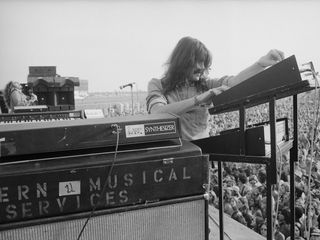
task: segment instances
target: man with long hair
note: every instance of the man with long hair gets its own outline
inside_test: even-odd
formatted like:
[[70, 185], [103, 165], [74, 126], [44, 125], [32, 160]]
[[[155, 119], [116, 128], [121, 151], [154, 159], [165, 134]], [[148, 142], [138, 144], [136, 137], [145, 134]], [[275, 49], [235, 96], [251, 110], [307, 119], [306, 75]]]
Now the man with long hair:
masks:
[[268, 67], [284, 59], [284, 53], [275, 49], [271, 50], [264, 56], [263, 56], [256, 62], [235, 76], [226, 76], [219, 79], [210, 79], [208, 75], [212, 61], [212, 56], [210, 52], [202, 42], [192, 37], [183, 37], [177, 44], [170, 56], [167, 63], [167, 68], [162, 79], [152, 79], [148, 85], [147, 108], [149, 113], [162, 113], [167, 112], [175, 114], [180, 117], [182, 138], [186, 140], [193, 140], [203, 138], [209, 136], [209, 126], [208, 122], [209, 118], [208, 108], [210, 105], [213, 97], [258, 73]]

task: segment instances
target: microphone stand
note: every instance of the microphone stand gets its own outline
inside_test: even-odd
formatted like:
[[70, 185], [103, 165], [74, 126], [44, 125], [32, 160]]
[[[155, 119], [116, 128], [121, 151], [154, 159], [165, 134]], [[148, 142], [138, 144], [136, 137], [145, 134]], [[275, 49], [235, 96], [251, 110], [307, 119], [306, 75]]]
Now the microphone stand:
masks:
[[131, 88], [131, 100], [132, 112], [131, 110], [132, 114], [133, 115], [134, 115], [134, 111], [133, 98], [133, 84], [135, 83], [130, 83], [122, 86], [120, 86], [120, 89], [122, 89], [128, 86], [132, 87]]
[[131, 90], [131, 99], [132, 111], [132, 115], [134, 115], [134, 111], [133, 100], [133, 84], [130, 84]]

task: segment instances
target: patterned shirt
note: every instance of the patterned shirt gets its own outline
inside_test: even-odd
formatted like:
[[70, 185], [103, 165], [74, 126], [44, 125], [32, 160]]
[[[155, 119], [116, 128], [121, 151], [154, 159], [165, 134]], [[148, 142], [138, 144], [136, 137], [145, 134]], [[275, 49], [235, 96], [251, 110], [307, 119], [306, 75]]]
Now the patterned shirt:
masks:
[[[208, 110], [208, 106], [196, 106], [187, 112], [180, 115], [181, 129], [182, 139], [187, 140], [194, 140], [209, 137], [209, 133], [210, 129], [208, 122], [210, 116]], [[192, 86], [183, 85], [176, 88], [172, 91], [165, 95], [163, 93], [163, 88], [162, 84], [161, 79], [151, 79], [148, 85], [147, 108], [148, 112], [150, 113], [153, 106], [158, 104], [163, 105], [181, 101], [187, 99], [191, 98], [202, 93], [197, 91], [196, 87]], [[215, 88], [220, 86], [231, 77], [224, 77], [220, 79], [207, 79], [207, 85], [208, 89]]]

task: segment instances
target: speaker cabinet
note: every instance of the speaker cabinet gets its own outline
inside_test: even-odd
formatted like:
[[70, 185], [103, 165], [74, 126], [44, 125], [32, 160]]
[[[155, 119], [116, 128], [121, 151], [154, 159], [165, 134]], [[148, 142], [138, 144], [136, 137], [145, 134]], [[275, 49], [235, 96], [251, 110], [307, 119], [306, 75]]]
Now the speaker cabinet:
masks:
[[39, 104], [43, 105], [47, 105], [50, 111], [72, 110], [75, 109], [74, 91], [74, 87], [79, 85], [79, 79], [76, 77], [71, 77], [49, 76], [44, 76], [38, 77], [35, 75], [40, 73], [54, 71], [49, 67], [47, 68], [36, 68], [32, 70], [34, 75], [28, 75], [28, 84], [32, 87], [33, 91], [38, 97]]
[[57, 101], [57, 105], [74, 105], [74, 92], [72, 91], [58, 91], [57, 93], [56, 91]]
[[[113, 240], [154, 240], [158, 239], [165, 240], [195, 240], [208, 239], [208, 202], [203, 195], [165, 201], [122, 208], [97, 211], [91, 218], [85, 228], [80, 239], [83, 240], [104, 240], [108, 239]], [[77, 239], [81, 230], [87, 219], [89, 213], [84, 213], [37, 220], [23, 223], [26, 226], [16, 226], [20, 223], [11, 224], [4, 230], [0, 232], [0, 239], [31, 240], [38, 240]]]
[[35, 77], [39, 77], [56, 76], [56, 66], [29, 66], [29, 76]]

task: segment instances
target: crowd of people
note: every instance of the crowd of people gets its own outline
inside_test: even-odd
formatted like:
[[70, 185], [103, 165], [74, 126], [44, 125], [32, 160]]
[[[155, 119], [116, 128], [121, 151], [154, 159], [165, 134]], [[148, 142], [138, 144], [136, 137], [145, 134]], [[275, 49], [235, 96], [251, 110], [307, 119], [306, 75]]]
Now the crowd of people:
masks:
[[[295, 239], [309, 239], [313, 240], [320, 239], [320, 166], [319, 162], [320, 158], [320, 137], [318, 133], [318, 107], [319, 95], [316, 91], [312, 91], [298, 95], [298, 127], [299, 131], [298, 148], [298, 160], [295, 164]], [[266, 173], [265, 166], [258, 164], [236, 163], [224, 163], [223, 173], [224, 197], [224, 212], [237, 221], [264, 236], [267, 234], [266, 227]], [[274, 225], [274, 239], [290, 239], [290, 208], [289, 153], [280, 153], [281, 157], [277, 160], [279, 164], [279, 184], [273, 185], [272, 190]], [[211, 116], [211, 135], [216, 135], [225, 130], [238, 127], [239, 121], [238, 111]], [[248, 109], [246, 114], [247, 124], [253, 124], [268, 121], [269, 115], [268, 104], [263, 104]], [[290, 129], [292, 131], [292, 97], [277, 100], [276, 105], [276, 118], [288, 117]], [[217, 169], [213, 168], [211, 182], [212, 203], [218, 208], [218, 182]]]

